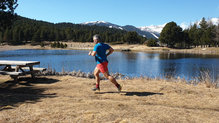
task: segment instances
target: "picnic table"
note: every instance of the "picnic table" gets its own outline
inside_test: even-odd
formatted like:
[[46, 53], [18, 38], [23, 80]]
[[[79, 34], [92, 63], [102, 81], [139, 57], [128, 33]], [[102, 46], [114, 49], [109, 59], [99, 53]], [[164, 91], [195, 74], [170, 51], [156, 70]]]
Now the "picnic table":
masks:
[[34, 65], [38, 65], [41, 63], [38, 61], [18, 61], [4, 60], [0, 60], [0, 66], [4, 66], [3, 69], [0, 70], [0, 74], [5, 75], [9, 75], [13, 78], [14, 78], [15, 81], [17, 81], [18, 76], [27, 75], [27, 74], [31, 74], [32, 78], [36, 77], [35, 76], [34, 74], [40, 71], [42, 71], [46, 70], [45, 68], [41, 68], [33, 67]]

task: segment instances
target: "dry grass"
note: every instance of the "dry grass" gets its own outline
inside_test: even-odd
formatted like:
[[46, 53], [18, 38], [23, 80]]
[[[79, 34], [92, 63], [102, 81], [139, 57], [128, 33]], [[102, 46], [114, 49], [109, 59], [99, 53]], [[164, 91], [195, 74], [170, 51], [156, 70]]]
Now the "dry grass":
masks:
[[194, 122], [198, 123], [202, 122], [215, 123], [219, 122], [219, 89], [211, 88], [207, 88], [203, 85], [199, 85], [195, 86], [186, 84], [181, 82], [168, 82], [161, 80], [133, 79], [134, 80], [119, 80], [117, 81], [123, 85], [123, 91], [118, 94], [116, 89], [112, 84], [107, 81], [101, 81], [101, 91], [97, 93], [92, 92], [91, 89], [94, 85], [94, 79], [79, 78], [68, 76], [52, 76], [40, 77], [34, 81], [26, 79], [20, 79], [19, 83], [16, 84], [11, 81], [10, 77], [4, 76], [0, 76], [0, 123], [16, 122], [29, 123], [35, 122], [40, 123], [54, 123], [58, 122], [69, 123], [73, 122], [86, 123], [92, 122], [97, 123], [132, 123], [173, 122]]
[[219, 82], [218, 78], [216, 79], [215, 80], [212, 76], [214, 75], [211, 75], [209, 71], [205, 71], [200, 73], [200, 77], [199, 77], [196, 79], [200, 82], [197, 83], [196, 81], [197, 84], [203, 84], [208, 88], [218, 88], [219, 86]]
[[[124, 44], [119, 44], [115, 45], [111, 45], [114, 49], [119, 51], [124, 50], [137, 51], [154, 52], [166, 52], [183, 53], [201, 54], [207, 54], [218, 55], [219, 53], [219, 47], [213, 47], [203, 48], [199, 47], [191, 49], [173, 49], [165, 47], [147, 47], [146, 45], [136, 44], [130, 44], [132, 45]], [[81, 42], [62, 42], [64, 43], [68, 45], [69, 46], [65, 49], [72, 50], [76, 50], [74, 49], [81, 50], [92, 50], [94, 46], [95, 45], [91, 42], [79, 43]], [[40, 45], [33, 46], [29, 44], [25, 44], [27, 45], [11, 46], [8, 45], [0, 46], [0, 51], [7, 50], [25, 49], [53, 49], [55, 48], [51, 48], [50, 45], [46, 45], [46, 46], [42, 48]], [[51, 42], [47, 42], [48, 44]]]

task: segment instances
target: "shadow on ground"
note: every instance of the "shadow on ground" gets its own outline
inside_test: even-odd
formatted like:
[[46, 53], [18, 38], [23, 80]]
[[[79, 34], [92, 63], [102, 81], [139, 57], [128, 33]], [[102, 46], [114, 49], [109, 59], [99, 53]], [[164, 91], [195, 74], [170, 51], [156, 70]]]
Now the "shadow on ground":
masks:
[[2, 110], [9, 109], [13, 108], [22, 103], [35, 103], [39, 101], [39, 99], [44, 98], [52, 98], [56, 97], [56, 95], [55, 93], [51, 94], [47, 94], [43, 93], [47, 90], [47, 88], [37, 87], [33, 85], [36, 84], [49, 84], [54, 83], [59, 81], [55, 79], [41, 78], [35, 78], [34, 80], [30, 78], [19, 78], [17, 83], [12, 80], [7, 81], [3, 83], [0, 83], [0, 111]]
[[158, 95], [163, 95], [163, 93], [159, 93], [147, 92], [126, 92], [125, 95], [128, 96], [145, 96]]
[[159, 93], [147, 92], [132, 92], [122, 91], [120, 92], [97, 92], [94, 94], [100, 94], [113, 93], [117, 93], [124, 94], [126, 96], [144, 96], [157, 95], [163, 95], [163, 93]]

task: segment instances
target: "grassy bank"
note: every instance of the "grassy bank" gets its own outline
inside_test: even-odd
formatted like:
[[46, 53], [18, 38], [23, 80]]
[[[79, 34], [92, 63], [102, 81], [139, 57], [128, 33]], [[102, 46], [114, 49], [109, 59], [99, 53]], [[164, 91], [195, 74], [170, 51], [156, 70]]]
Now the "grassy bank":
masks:
[[218, 104], [219, 100], [219, 89], [211, 88], [207, 88], [205, 84], [192, 85], [186, 84], [183, 82], [177, 82], [161, 80], [138, 79], [124, 80], [117, 80], [123, 86], [123, 89], [121, 93], [117, 93], [117, 89], [110, 83], [106, 80], [101, 81], [101, 91], [97, 93], [91, 91], [91, 88], [94, 87], [95, 79], [81, 78], [70, 76], [43, 76], [39, 77], [34, 81], [28, 78], [20, 78], [18, 83], [12, 82], [9, 76], [0, 76], [0, 122], [40, 122], [87, 122], [104, 122], [126, 123], [133, 122], [143, 123], [160, 122], [206, 122], [217, 123], [219, 120], [219, 108]]
[[[148, 47], [145, 45], [141, 45], [137, 44], [133, 45], [123, 44], [114, 44], [116, 45], [111, 45], [115, 50], [120, 51], [131, 51], [140, 52], [138, 51], [145, 52], [167, 52], [180, 53], [184, 53], [201, 54], [206, 54], [219, 55], [219, 47], [215, 47], [203, 48], [199, 47], [190, 49], [173, 49], [165, 47]], [[8, 45], [0, 46], [0, 51], [4, 50], [8, 50], [25, 49], [61, 49], [59, 48], [51, 48], [50, 45], [45, 45], [45, 47], [40, 47], [42, 46], [38, 45], [33, 46], [29, 44], [25, 44], [27, 45], [12, 46]], [[88, 43], [70, 42], [64, 42], [62, 43], [67, 44], [68, 47], [64, 49], [71, 50], [76, 50], [74, 49], [81, 50], [92, 50], [94, 46], [94, 44], [92, 43]]]

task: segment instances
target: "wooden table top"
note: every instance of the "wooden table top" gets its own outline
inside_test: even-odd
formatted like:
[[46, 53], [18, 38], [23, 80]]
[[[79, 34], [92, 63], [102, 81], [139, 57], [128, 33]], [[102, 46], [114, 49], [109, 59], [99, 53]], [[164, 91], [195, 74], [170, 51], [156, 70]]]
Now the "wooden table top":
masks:
[[19, 61], [5, 60], [0, 60], [0, 65], [25, 65], [23, 66], [30, 65], [36, 65], [41, 63], [38, 61]]

